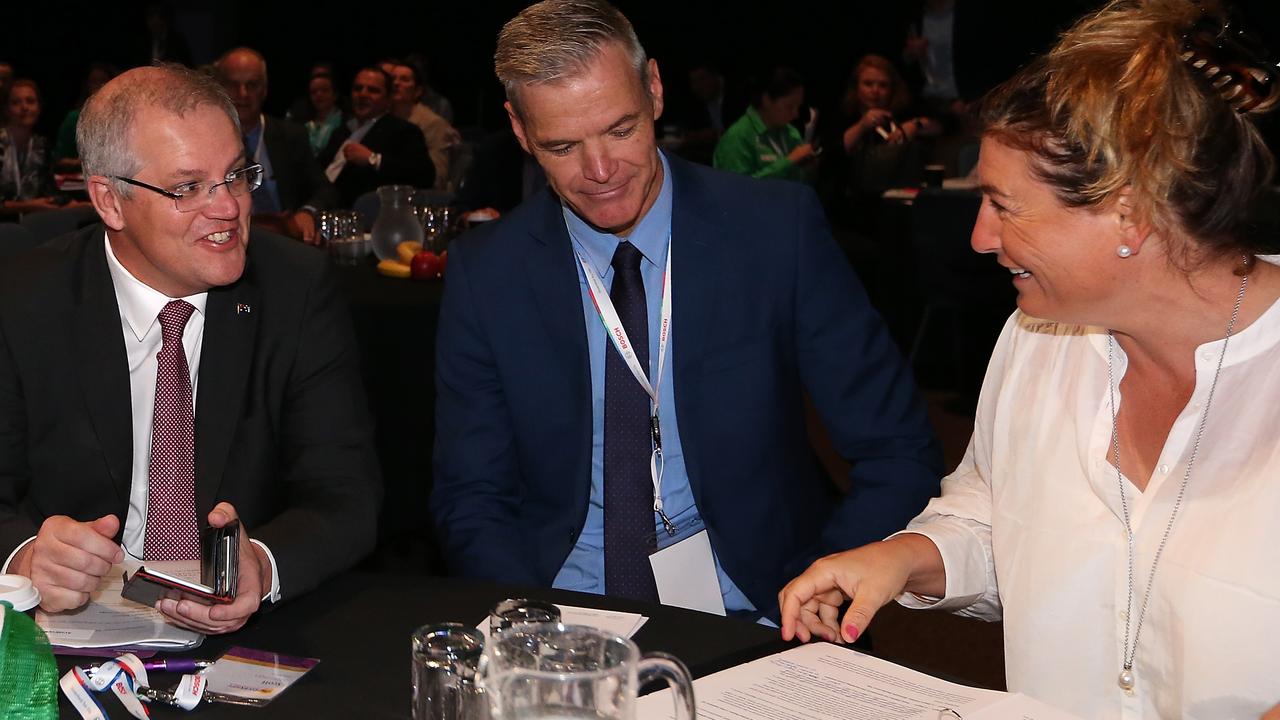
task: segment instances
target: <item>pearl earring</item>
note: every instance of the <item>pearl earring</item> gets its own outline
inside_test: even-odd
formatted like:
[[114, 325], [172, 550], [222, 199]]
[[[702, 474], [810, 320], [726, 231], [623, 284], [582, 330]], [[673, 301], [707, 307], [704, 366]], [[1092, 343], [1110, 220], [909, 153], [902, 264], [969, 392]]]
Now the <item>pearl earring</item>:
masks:
[[1132, 249], [1127, 245], [1122, 244], [1118, 246], [1116, 251], [1118, 256], [1121, 258], [1126, 258], [1130, 257], [1133, 253]]

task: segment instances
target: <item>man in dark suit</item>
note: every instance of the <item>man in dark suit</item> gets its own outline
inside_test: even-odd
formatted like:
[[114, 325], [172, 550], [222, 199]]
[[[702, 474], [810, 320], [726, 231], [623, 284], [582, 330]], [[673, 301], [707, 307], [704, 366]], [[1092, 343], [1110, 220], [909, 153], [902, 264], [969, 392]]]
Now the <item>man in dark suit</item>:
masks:
[[358, 197], [383, 185], [403, 184], [421, 188], [431, 188], [435, 174], [422, 133], [415, 125], [391, 114], [391, 80], [387, 73], [376, 67], [367, 67], [357, 72], [351, 90], [353, 118], [334, 132], [328, 146], [320, 156], [321, 164], [326, 166], [325, 173], [338, 189], [342, 205], [350, 207]]
[[[664, 156], [655, 149], [654, 122], [663, 109], [661, 79], [623, 16], [601, 0], [548, 0], [525, 9], [501, 31], [496, 58], [514, 134], [545, 169], [550, 188], [499, 220], [460, 239], [451, 250], [437, 342], [438, 394], [433, 514], [453, 573], [672, 602], [714, 611], [773, 614], [782, 584], [824, 553], [876, 540], [902, 528], [939, 489], [940, 457], [908, 372], [829, 233], [815, 197], [806, 187], [739, 178]], [[805, 433], [804, 394], [811, 396], [838, 450], [853, 462], [849, 492], [841, 499], [816, 463]], [[683, 598], [686, 587], [709, 582], [716, 597]]]
[[188, 600], [161, 600], [157, 607], [172, 621], [209, 634], [235, 630], [265, 601], [300, 594], [359, 559], [373, 546], [380, 484], [350, 322], [322, 254], [275, 235], [249, 232], [250, 195], [262, 176], [246, 162], [235, 110], [216, 82], [184, 67], [137, 68], [114, 79], [87, 102], [77, 131], [90, 197], [104, 223], [58, 239], [5, 268], [0, 279], [0, 552], [7, 570], [32, 578], [49, 612], [79, 607], [113, 564], [126, 559], [192, 559], [200, 524], [221, 527], [237, 517], [241, 522], [239, 593], [234, 603], [210, 608]]
[[215, 74], [236, 106], [248, 159], [264, 167], [264, 184], [254, 193], [252, 210], [256, 226], [276, 229], [309, 243], [317, 243], [315, 211], [332, 207], [337, 202], [337, 194], [311, 150], [306, 130], [290, 120], [264, 115], [263, 106], [268, 90], [267, 61], [258, 51], [245, 47], [239, 47], [228, 51], [215, 62]]

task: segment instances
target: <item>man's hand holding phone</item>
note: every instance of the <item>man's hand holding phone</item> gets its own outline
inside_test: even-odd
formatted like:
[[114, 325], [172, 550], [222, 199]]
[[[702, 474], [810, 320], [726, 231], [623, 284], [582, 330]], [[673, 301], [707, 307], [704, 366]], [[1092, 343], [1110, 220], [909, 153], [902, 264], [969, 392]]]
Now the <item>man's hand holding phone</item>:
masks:
[[[206, 634], [222, 634], [238, 630], [259, 607], [266, 589], [272, 586], [270, 563], [261, 547], [249, 541], [247, 532], [241, 523], [238, 543], [239, 565], [238, 587], [235, 600], [228, 604], [209, 605], [190, 600], [161, 599], [155, 606], [171, 623]], [[211, 527], [221, 528], [238, 519], [235, 508], [231, 504], [223, 502], [214, 507], [208, 518]]]

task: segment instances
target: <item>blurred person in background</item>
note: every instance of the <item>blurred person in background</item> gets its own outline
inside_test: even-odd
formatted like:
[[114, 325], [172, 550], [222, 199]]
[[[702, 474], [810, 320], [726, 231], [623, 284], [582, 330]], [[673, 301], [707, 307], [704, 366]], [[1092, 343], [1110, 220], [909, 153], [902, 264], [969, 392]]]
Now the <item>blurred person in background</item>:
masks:
[[238, 114], [246, 153], [251, 162], [262, 165], [264, 176], [261, 187], [252, 195], [254, 222], [309, 243], [317, 242], [315, 212], [334, 206], [337, 200], [337, 192], [325, 176], [312, 150], [306, 129], [288, 120], [265, 115], [262, 109], [268, 90], [267, 64], [263, 56], [252, 48], [240, 47], [225, 52], [215, 63], [215, 75], [230, 96]]
[[888, 188], [917, 186], [922, 178], [924, 165], [930, 154], [925, 139], [935, 137], [943, 130], [941, 124], [926, 116], [914, 112], [909, 90], [895, 66], [887, 58], [872, 54], [861, 58], [852, 71], [840, 105], [833, 118], [823, 118], [823, 147], [833, 155], [823, 163], [820, 185], [827, 204], [859, 231], [868, 236], [874, 236], [880, 196]]
[[724, 133], [716, 147], [713, 157], [714, 167], [758, 178], [777, 178], [804, 181], [808, 179], [808, 169], [817, 156], [813, 145], [805, 141], [798, 129], [792, 125], [804, 103], [805, 88], [801, 76], [790, 68], [780, 67], [771, 71], [755, 95], [752, 105]]
[[59, 128], [53, 153], [55, 170], [59, 172], [78, 172], [80, 168], [79, 154], [76, 145], [76, 127], [82, 106], [90, 96], [118, 74], [118, 70], [111, 64], [99, 62], [92, 62], [84, 82], [80, 97], [75, 107], [67, 113]]
[[66, 205], [65, 197], [56, 196], [49, 151], [49, 144], [46, 138], [35, 133], [35, 127], [40, 117], [42, 106], [38, 86], [32, 79], [19, 78], [13, 82], [9, 92], [7, 106], [7, 121], [0, 131], [0, 200], [3, 204], [0, 208], [6, 215], [53, 209]]
[[434, 188], [447, 189], [451, 148], [462, 140], [460, 134], [447, 120], [422, 103], [423, 91], [418, 68], [405, 60], [393, 66], [391, 71], [392, 81], [391, 112], [397, 117], [408, 121], [421, 130], [435, 171]]
[[334, 131], [343, 124], [344, 114], [338, 104], [338, 98], [333, 76], [327, 73], [312, 75], [308, 87], [308, 96], [310, 108], [310, 119], [306, 120], [304, 126], [307, 131], [313, 154], [318, 157], [327, 145]]
[[404, 62], [413, 66], [417, 72], [423, 92], [420, 102], [451, 124], [455, 122], [454, 108], [451, 101], [432, 87], [430, 77], [431, 63], [425, 54], [418, 52], [412, 52], [405, 56]]
[[359, 196], [389, 184], [403, 184], [421, 188], [431, 188], [436, 175], [422, 133], [418, 127], [390, 113], [392, 85], [391, 77], [379, 67], [371, 66], [360, 69], [354, 77], [351, 89], [352, 117], [334, 132], [327, 147], [320, 157], [326, 175], [338, 190], [341, 204], [349, 208]]
[[4, 122], [7, 111], [7, 101], [8, 93], [14, 78], [14, 69], [11, 63], [4, 60], [0, 60], [0, 123]]

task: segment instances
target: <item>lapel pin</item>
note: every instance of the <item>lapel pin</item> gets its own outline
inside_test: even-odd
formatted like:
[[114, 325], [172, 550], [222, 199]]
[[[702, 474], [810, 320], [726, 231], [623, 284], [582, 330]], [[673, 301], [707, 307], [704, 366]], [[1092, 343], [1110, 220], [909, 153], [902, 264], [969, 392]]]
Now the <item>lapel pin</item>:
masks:
[[236, 315], [249, 314], [253, 311], [250, 305], [245, 303], [237, 303], [236, 308]]

